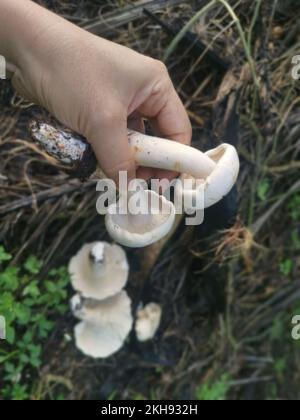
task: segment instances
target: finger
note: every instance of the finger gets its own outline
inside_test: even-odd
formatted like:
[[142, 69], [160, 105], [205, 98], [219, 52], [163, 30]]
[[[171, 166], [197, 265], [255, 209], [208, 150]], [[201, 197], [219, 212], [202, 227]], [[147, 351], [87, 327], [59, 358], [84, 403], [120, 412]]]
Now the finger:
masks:
[[144, 121], [141, 117], [137, 116], [139, 117], [130, 117], [128, 120], [128, 128], [131, 130], [136, 131], [141, 133], [145, 133], [145, 126]]
[[170, 139], [183, 144], [190, 145], [192, 136], [192, 127], [189, 118], [185, 109], [179, 97], [174, 88], [172, 88], [170, 93], [165, 103], [162, 108], [158, 110], [157, 114], [149, 120], [152, 128], [157, 136], [159, 136]]
[[137, 171], [136, 175], [138, 179], [142, 179], [146, 181], [148, 181], [155, 176], [155, 170], [151, 168], [145, 167], [139, 167], [137, 170]]
[[[169, 139], [183, 144], [190, 145], [192, 136], [192, 127], [186, 111], [175, 89], [172, 89], [166, 103], [159, 111], [157, 115], [149, 120], [151, 126], [155, 134], [159, 137], [167, 138]], [[164, 170], [155, 170], [154, 178], [161, 179], [167, 178], [170, 181], [179, 175], [178, 173]]]
[[88, 139], [92, 146], [101, 168], [105, 174], [119, 185], [119, 172], [124, 170], [127, 174], [128, 180], [129, 181], [135, 178], [136, 169], [133, 151], [128, 142], [127, 125], [127, 115], [122, 115], [122, 113], [113, 113], [113, 114], [105, 117], [101, 116], [97, 122], [92, 125]]

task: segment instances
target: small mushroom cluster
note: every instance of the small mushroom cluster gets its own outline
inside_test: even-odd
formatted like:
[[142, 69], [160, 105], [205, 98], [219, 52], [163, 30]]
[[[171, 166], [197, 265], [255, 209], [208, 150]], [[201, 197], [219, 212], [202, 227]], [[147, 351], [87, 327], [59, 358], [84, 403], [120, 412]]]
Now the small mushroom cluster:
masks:
[[[79, 252], [72, 258], [69, 264], [69, 271], [72, 285], [76, 292], [71, 301], [71, 309], [75, 317], [82, 321], [75, 326], [74, 334], [77, 348], [81, 350], [85, 355], [95, 358], [106, 358], [120, 350], [132, 329], [133, 321], [131, 306], [131, 300], [124, 288], [127, 282], [129, 273], [129, 267], [126, 255], [123, 249], [117, 245], [112, 245], [105, 242], [94, 242], [83, 246]], [[139, 341], [145, 341], [153, 338], [159, 326], [161, 315], [161, 310], [158, 304], [151, 304], [137, 311], [136, 334]]]
[[[203, 210], [214, 205], [220, 201], [231, 191], [237, 180], [240, 166], [238, 154], [234, 147], [225, 143], [213, 150], [203, 153], [197, 149], [185, 145], [135, 132], [129, 131], [129, 141], [135, 153], [135, 159], [138, 165], [146, 167], [156, 168], [174, 171], [181, 173], [180, 182], [176, 183], [175, 196], [181, 202], [188, 197], [188, 203], [197, 203], [195, 210]], [[176, 208], [172, 202], [150, 190], [143, 190], [135, 194], [142, 200], [147, 200], [149, 208], [145, 214], [132, 215], [116, 211], [122, 200], [122, 195], [118, 204], [110, 207], [106, 216], [106, 227], [109, 234], [116, 242], [129, 247], [145, 247], [165, 237], [171, 230], [175, 222]], [[196, 199], [200, 188], [203, 193], [203, 200], [198, 204]], [[188, 178], [191, 183], [184, 183]], [[191, 185], [187, 189], [186, 184]], [[189, 212], [191, 209], [185, 208]]]
[[162, 311], [161, 306], [156, 303], [151, 302], [144, 306], [138, 309], [136, 316], [135, 330], [138, 341], [144, 342], [152, 339], [155, 335], [159, 327], [161, 321]]

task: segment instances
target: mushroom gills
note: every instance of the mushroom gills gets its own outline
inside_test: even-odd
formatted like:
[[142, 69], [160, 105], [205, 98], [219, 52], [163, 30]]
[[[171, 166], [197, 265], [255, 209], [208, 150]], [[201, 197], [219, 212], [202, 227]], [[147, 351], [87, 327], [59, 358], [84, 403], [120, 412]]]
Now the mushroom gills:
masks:
[[[196, 178], [186, 173], [180, 177], [181, 182], [176, 184], [175, 192], [175, 196], [179, 198], [181, 197], [188, 198], [189, 202], [200, 202], [200, 205], [195, 210], [203, 210], [212, 206], [219, 202], [231, 191], [237, 180], [239, 172], [240, 166], [239, 158], [236, 149], [230, 145], [225, 143], [214, 149], [206, 152], [206, 155], [215, 162], [215, 167], [211, 174], [201, 181], [197, 188], [185, 188], [184, 183], [185, 179], [190, 179], [196, 184]], [[199, 200], [199, 195], [202, 194], [202, 199]], [[188, 211], [192, 211], [189, 208]]]
[[171, 229], [175, 221], [176, 212], [173, 203], [169, 202], [165, 197], [161, 196], [150, 190], [143, 190], [138, 192], [130, 198], [141, 199], [142, 201], [146, 198], [148, 203], [145, 214], [133, 214], [129, 212], [126, 214], [120, 214], [120, 208], [123, 199], [121, 195], [119, 203], [112, 205], [108, 210], [105, 220], [107, 230], [111, 237], [119, 243], [124, 246], [140, 248], [150, 245], [166, 236]]

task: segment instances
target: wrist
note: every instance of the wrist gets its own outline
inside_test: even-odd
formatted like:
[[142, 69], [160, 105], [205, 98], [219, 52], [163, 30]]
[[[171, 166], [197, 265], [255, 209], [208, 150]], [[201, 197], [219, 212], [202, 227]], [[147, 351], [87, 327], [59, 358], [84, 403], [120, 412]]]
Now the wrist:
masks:
[[35, 65], [37, 60], [40, 61], [50, 55], [50, 50], [55, 48], [61, 37], [61, 41], [63, 41], [64, 35], [64, 30], [59, 28], [68, 24], [74, 26], [53, 13], [29, 0], [1, 0], [0, 7], [0, 54], [4, 56], [8, 62], [20, 69]]

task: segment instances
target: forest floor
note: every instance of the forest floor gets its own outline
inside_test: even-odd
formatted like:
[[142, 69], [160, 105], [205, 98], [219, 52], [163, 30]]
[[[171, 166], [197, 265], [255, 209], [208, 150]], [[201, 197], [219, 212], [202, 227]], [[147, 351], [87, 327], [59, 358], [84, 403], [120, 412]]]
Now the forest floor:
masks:
[[147, 251], [127, 250], [131, 271], [128, 289], [136, 308], [140, 301], [155, 300], [163, 305], [163, 319], [159, 332], [151, 343], [139, 344], [133, 334], [120, 352], [107, 360], [99, 361], [85, 357], [75, 348], [73, 337], [74, 320], [68, 308], [68, 302], [72, 294], [66, 269], [69, 260], [84, 243], [108, 238], [101, 217], [95, 213], [95, 183], [72, 180], [53, 161], [40, 153], [30, 140], [26, 125], [31, 117], [48, 118], [47, 113], [17, 96], [7, 80], [0, 83], [0, 315], [6, 315], [8, 322], [8, 340], [0, 344], [0, 399], [213, 399], [300, 399], [300, 342], [292, 338], [292, 318], [300, 313], [300, 183], [299, 178], [300, 158], [300, 81], [292, 78], [292, 57], [300, 53], [300, 15], [288, 0], [233, 0], [221, 1], [200, 17], [178, 45], [170, 44], [177, 33], [208, 1], [194, 0], [156, 9], [153, 17], [143, 11], [134, 19], [124, 10], [134, 4], [131, 0], [92, 1], [38, 0], [42, 4], [87, 29], [153, 57], [165, 60], [175, 85], [189, 113], [194, 129], [194, 145], [204, 150], [225, 140], [237, 146], [242, 164], [238, 186], [224, 202], [207, 213], [205, 225], [195, 228], [179, 227], [152, 266]]

